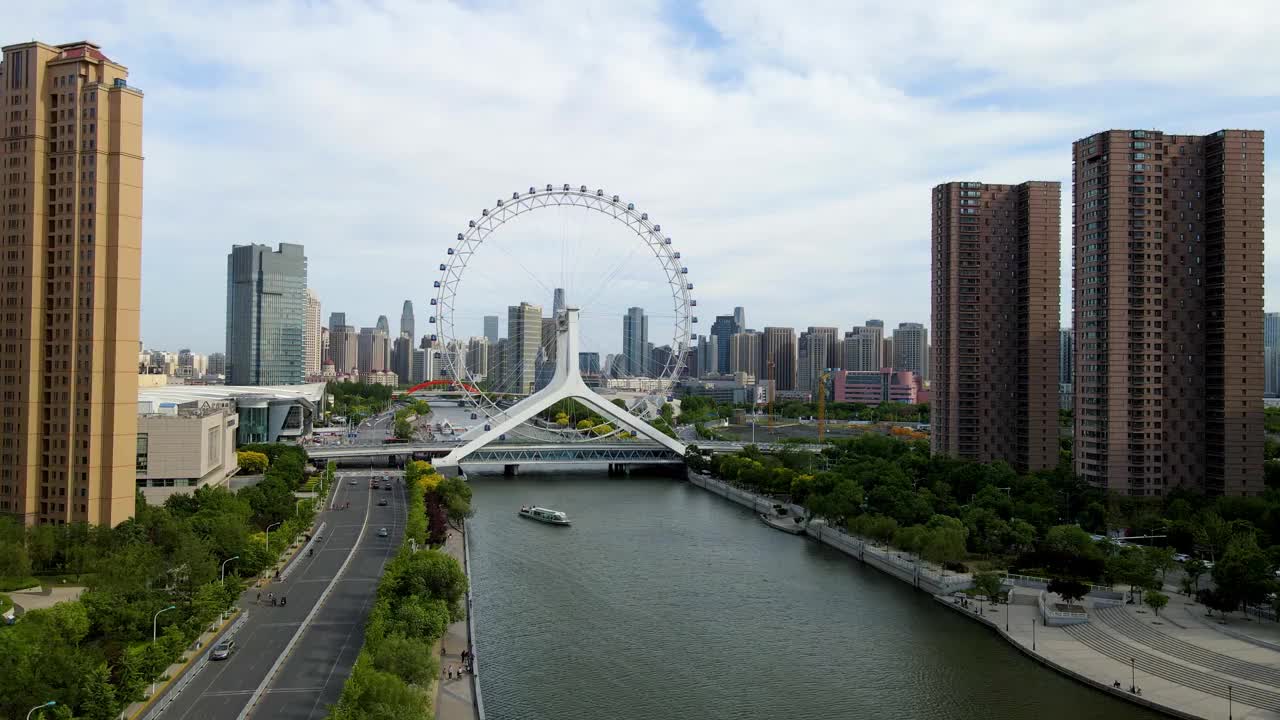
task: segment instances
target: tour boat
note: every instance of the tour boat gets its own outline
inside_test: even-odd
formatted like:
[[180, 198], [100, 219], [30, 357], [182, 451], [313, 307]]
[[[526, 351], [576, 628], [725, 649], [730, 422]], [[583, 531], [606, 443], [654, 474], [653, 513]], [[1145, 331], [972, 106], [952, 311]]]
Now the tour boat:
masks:
[[570, 521], [564, 512], [539, 507], [529, 506], [522, 506], [518, 512], [522, 516], [550, 524], [561, 525], [569, 525]]

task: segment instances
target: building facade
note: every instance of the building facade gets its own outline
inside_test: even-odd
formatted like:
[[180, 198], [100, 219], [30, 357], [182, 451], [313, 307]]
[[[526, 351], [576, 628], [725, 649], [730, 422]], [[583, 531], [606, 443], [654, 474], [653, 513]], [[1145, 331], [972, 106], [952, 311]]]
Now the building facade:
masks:
[[932, 433], [933, 452], [985, 462], [1004, 460], [1022, 472], [1055, 467], [1058, 459], [1058, 388], [1060, 193], [1059, 183], [1032, 181], [1017, 186], [955, 181], [933, 189], [932, 266], [932, 328], [934, 337], [931, 397]]
[[1075, 346], [1073, 328], [1063, 328], [1059, 334], [1058, 383], [1070, 385], [1073, 381], [1074, 373], [1074, 352]]
[[1280, 397], [1280, 313], [1265, 313], [1264, 325], [1264, 395], [1269, 398]]
[[732, 336], [744, 330], [737, 322], [734, 315], [721, 315], [716, 317], [710, 329], [710, 335], [716, 338], [717, 358], [716, 373], [722, 375], [731, 372], [730, 348]]
[[644, 313], [643, 309], [638, 307], [630, 307], [623, 318], [623, 333], [622, 337], [623, 353], [623, 374], [633, 376], [648, 376], [651, 371], [650, 345], [648, 338], [648, 318]]
[[305, 319], [303, 339], [304, 374], [307, 378], [319, 374], [322, 359], [321, 316], [321, 305], [319, 296], [313, 289], [307, 288], [305, 292]]
[[773, 381], [775, 391], [796, 391], [798, 363], [796, 335], [792, 327], [764, 327], [762, 339], [762, 370], [765, 378]]
[[134, 515], [137, 369], [143, 169], [141, 91], [128, 85], [128, 69], [106, 57], [99, 46], [84, 41], [55, 46], [34, 41], [4, 47], [0, 68], [0, 126], [4, 140], [0, 145], [0, 237], [7, 248], [3, 258], [5, 312], [0, 314], [5, 341], [0, 347], [0, 513], [13, 514], [27, 524], [89, 523], [113, 526]]
[[523, 302], [518, 306], [509, 306], [508, 311], [508, 334], [506, 352], [504, 357], [501, 387], [508, 391], [523, 394], [531, 392], [535, 383], [536, 369], [536, 362], [542, 335], [542, 323], [541, 306]]
[[412, 340], [415, 336], [415, 322], [413, 305], [411, 300], [406, 299], [403, 304], [399, 328], [399, 334], [406, 336]]
[[330, 353], [336, 373], [340, 375], [359, 372], [359, 337], [354, 326], [340, 325], [330, 329]]
[[845, 335], [843, 343], [844, 369], [861, 372], [878, 371], [884, 367], [882, 352], [883, 326], [854, 326]]
[[922, 380], [929, 379], [928, 368], [928, 331], [922, 323], [901, 322], [893, 332], [893, 356], [883, 358], [898, 370], [912, 371]]
[[484, 335], [488, 340], [491, 346], [496, 346], [499, 340], [499, 317], [488, 315], [483, 317], [483, 327]]
[[1073, 144], [1074, 324], [1075, 472], [1092, 484], [1132, 496], [1162, 495], [1176, 487], [1191, 487], [1212, 495], [1256, 495], [1262, 491], [1264, 362], [1263, 351], [1263, 215], [1264, 133], [1256, 130], [1224, 130], [1208, 135], [1169, 134], [1158, 130], [1109, 130], [1081, 139]]
[[914, 404], [918, 402], [921, 380], [913, 371], [884, 368], [878, 371], [839, 371], [834, 373], [832, 380], [834, 402], [843, 403], [857, 403], [865, 405], [877, 405], [883, 402], [893, 402]]
[[227, 307], [226, 352], [228, 360], [228, 383], [235, 385], [277, 385], [302, 383], [305, 375], [303, 338], [305, 322], [307, 262], [302, 245], [281, 243], [276, 251], [265, 245], [233, 246], [227, 262]]
[[755, 377], [762, 377], [761, 366], [762, 350], [761, 333], [747, 331], [735, 334], [730, 339], [730, 373], [747, 373]]
[[809, 393], [815, 393], [824, 371], [831, 366], [827, 364], [828, 354], [828, 344], [836, 328], [830, 328], [832, 333], [823, 332], [816, 328], [811, 327], [800, 334], [797, 349], [797, 389]]
[[389, 337], [377, 326], [361, 328], [358, 338], [357, 353], [357, 367], [360, 374], [364, 375], [371, 372], [388, 370], [390, 366]]

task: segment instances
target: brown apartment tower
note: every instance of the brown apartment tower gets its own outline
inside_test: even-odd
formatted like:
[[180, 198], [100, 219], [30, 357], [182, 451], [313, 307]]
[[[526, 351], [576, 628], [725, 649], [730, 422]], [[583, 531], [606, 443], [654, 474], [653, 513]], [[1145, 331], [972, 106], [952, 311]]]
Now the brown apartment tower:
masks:
[[113, 526], [133, 515], [137, 448], [137, 373], [142, 195], [142, 93], [126, 84], [127, 69], [107, 58], [98, 46], [84, 41], [57, 46], [30, 42], [4, 47], [0, 72], [0, 227], [3, 306], [0, 315], [0, 512], [19, 516], [28, 524], [92, 523]]
[[1160, 495], [1179, 485], [1212, 494], [1259, 494], [1263, 488], [1263, 131], [1225, 130], [1208, 135], [1175, 135], [1153, 130], [1107, 130], [1073, 144], [1074, 327], [1075, 334], [1075, 473], [1096, 485], [1127, 495]]
[[1057, 418], [1060, 291], [1059, 268], [1061, 184], [1035, 181], [1014, 185], [953, 181], [933, 188], [932, 233], [932, 450], [936, 453], [986, 462], [1004, 460], [1023, 472], [1055, 467], [1058, 459]]

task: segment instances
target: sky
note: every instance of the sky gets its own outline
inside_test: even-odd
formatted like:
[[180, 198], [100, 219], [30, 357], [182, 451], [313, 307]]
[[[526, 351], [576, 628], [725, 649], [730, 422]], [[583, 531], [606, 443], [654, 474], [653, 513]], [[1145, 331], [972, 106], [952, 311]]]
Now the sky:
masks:
[[[1177, 133], [1208, 133], [1225, 127], [1259, 129], [1280, 138], [1280, 15], [1264, 1], [1236, 0], [1211, 6], [1177, 0], [1093, 3], [995, 1], [976, 3], [743, 0], [548, 2], [303, 1], [188, 3], [137, 0], [95, 3], [44, 0], [5, 7], [6, 42], [94, 40], [145, 93], [142, 336], [147, 348], [215, 352], [225, 344], [225, 258], [232, 244], [295, 242], [306, 246], [310, 287], [321, 296], [323, 316], [343, 310], [352, 325], [372, 325], [381, 313], [397, 324], [403, 299], [413, 299], [422, 333], [438, 265], [455, 234], [501, 197], [548, 183], [604, 188], [660, 219], [689, 268], [703, 333], [716, 315], [744, 305], [750, 326], [860, 325], [868, 318], [929, 323], [930, 188], [943, 181], [1062, 181], [1065, 218], [1070, 211], [1071, 142], [1108, 128], [1155, 128]], [[564, 254], [569, 222], [550, 216], [504, 226], [503, 239], [527, 254], [513, 265]], [[482, 314], [499, 314], [532, 291], [558, 282], [552, 277], [473, 302], [476, 335]], [[620, 309], [639, 302], [620, 293], [599, 309], [602, 352], [621, 343]], [[1280, 310], [1280, 252], [1266, 252], [1267, 308]], [[1070, 318], [1070, 225], [1063, 224], [1063, 321]], [[627, 264], [627, 237], [617, 237], [617, 251], [583, 273]], [[1270, 162], [1266, 200], [1275, 200], [1280, 161]]]

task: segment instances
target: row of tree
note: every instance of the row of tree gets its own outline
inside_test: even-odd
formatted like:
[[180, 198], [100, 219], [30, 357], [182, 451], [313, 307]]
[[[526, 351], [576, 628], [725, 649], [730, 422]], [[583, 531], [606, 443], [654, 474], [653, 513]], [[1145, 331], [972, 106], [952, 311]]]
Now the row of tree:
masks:
[[[180, 657], [197, 635], [234, 602], [242, 588], [241, 578], [261, 573], [312, 520], [312, 501], [295, 502], [292, 492], [304, 473], [295, 447], [260, 446], [249, 450], [271, 459], [261, 484], [233, 493], [223, 488], [200, 487], [193, 493], [172, 495], [163, 506], [149, 506], [139, 493], [134, 517], [113, 528], [83, 524], [27, 526], [0, 517], [0, 572], [6, 584], [66, 580], [87, 586], [79, 600], [25, 613], [13, 626], [0, 627], [0, 717], [23, 717], [28, 709], [51, 698], [59, 702], [45, 716], [102, 720], [117, 717], [127, 703], [143, 698], [144, 687]], [[271, 547], [266, 545], [266, 525], [283, 522], [270, 533]], [[156, 642], [152, 642], [153, 619], [159, 630]], [[155, 615], [171, 605], [176, 609]]]
[[412, 400], [394, 413], [393, 432], [396, 438], [403, 439], [410, 439], [413, 435], [413, 426], [410, 420], [411, 417], [419, 418], [428, 416], [431, 412], [430, 404], [423, 400]]
[[344, 417], [357, 424], [367, 418], [382, 412], [391, 404], [393, 389], [389, 386], [359, 382], [341, 381], [343, 382], [328, 382], [325, 392], [334, 398], [331, 410], [332, 414]]

